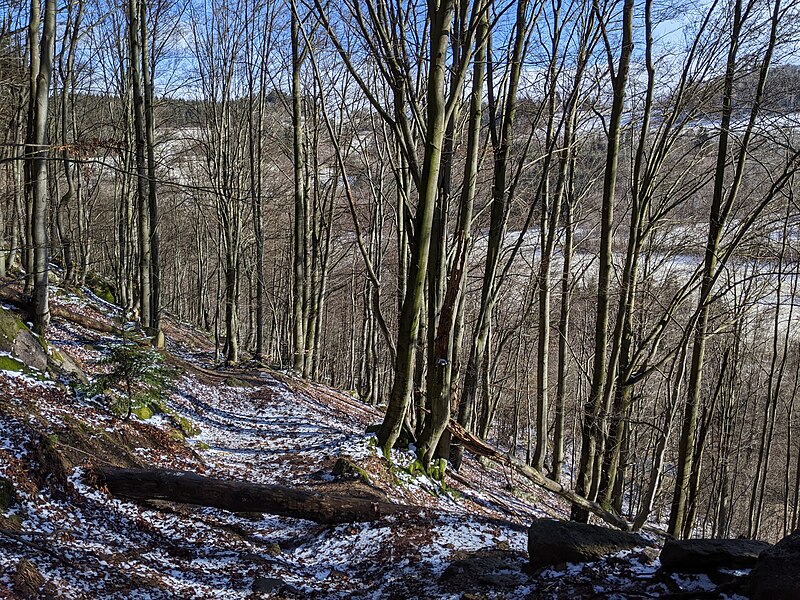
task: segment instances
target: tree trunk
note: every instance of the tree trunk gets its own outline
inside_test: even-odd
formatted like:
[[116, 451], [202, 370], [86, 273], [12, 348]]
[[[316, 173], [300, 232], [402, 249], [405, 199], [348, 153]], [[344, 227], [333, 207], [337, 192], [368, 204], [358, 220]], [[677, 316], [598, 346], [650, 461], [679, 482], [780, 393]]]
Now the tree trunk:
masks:
[[[614, 221], [614, 209], [620, 135], [630, 61], [633, 50], [633, 22], [634, 0], [625, 0], [623, 11], [623, 30], [621, 51], [617, 71], [613, 78], [614, 95], [608, 135], [601, 222], [594, 360], [590, 393], [584, 408], [581, 454], [576, 492], [593, 500], [592, 490], [596, 490], [597, 482], [593, 481], [594, 462], [600, 433], [599, 413], [607, 381], [606, 360], [610, 295], [610, 284], [612, 276], [612, 248]], [[588, 513], [576, 504], [572, 512], [572, 519], [584, 522], [588, 519]]]
[[[685, 525], [690, 478], [692, 472], [702, 387], [703, 371], [712, 293], [719, 271], [726, 264], [726, 256], [721, 261], [718, 254], [723, 230], [736, 198], [744, 175], [744, 167], [764, 92], [767, 76], [776, 42], [777, 27], [781, 13], [780, 0], [776, 0], [770, 20], [770, 39], [760, 68], [759, 79], [747, 126], [739, 142], [735, 160], [736, 168], [732, 180], [726, 185], [726, 174], [729, 157], [729, 144], [733, 110], [732, 105], [740, 39], [744, 26], [744, 21], [750, 13], [750, 7], [744, 7], [742, 0], [737, 0], [734, 7], [733, 21], [724, 82], [722, 116], [713, 191], [698, 308], [698, 315], [694, 325], [694, 339], [688, 392], [684, 411], [677, 465], [677, 471], [668, 531], [672, 535], [678, 536], [684, 531], [691, 530], [691, 524]], [[767, 204], [763, 201], [751, 216], [764, 208]]]
[[48, 247], [47, 224], [48, 192], [47, 161], [47, 133], [50, 84], [52, 71], [56, 20], [56, 0], [46, 0], [43, 30], [41, 40], [41, 50], [38, 73], [36, 75], [36, 96], [31, 99], [34, 103], [33, 138], [30, 142], [33, 147], [34, 155], [31, 168], [33, 180], [32, 217], [32, 235], [34, 251], [33, 262], [34, 279], [33, 284], [33, 304], [34, 330], [40, 335], [44, 336], [50, 320], [48, 289]]
[[293, 255], [294, 279], [292, 312], [293, 320], [293, 370], [302, 375], [305, 359], [305, 311], [304, 302], [307, 274], [305, 269], [307, 248], [306, 200], [303, 168], [305, 160], [303, 142], [302, 97], [300, 76], [303, 59], [301, 48], [299, 17], [296, 4], [292, 2], [291, 13], [292, 85], [293, 174], [294, 178], [294, 251]]
[[147, 2], [140, 1], [139, 8], [140, 12], [141, 62], [142, 87], [144, 111], [145, 142], [147, 166], [147, 188], [148, 236], [145, 241], [149, 251], [150, 305], [149, 321], [143, 323], [148, 329], [150, 335], [154, 337], [154, 342], [158, 343], [160, 337], [161, 295], [161, 278], [160, 245], [155, 154], [153, 102], [154, 104], [153, 72], [154, 68], [151, 62], [147, 21]]
[[419, 331], [420, 314], [427, 271], [434, 208], [438, 192], [439, 174], [445, 128], [446, 107], [444, 89], [449, 41], [454, 9], [453, 0], [445, 0], [437, 7], [429, 7], [430, 29], [430, 51], [431, 61], [427, 91], [428, 102], [425, 151], [420, 184], [413, 243], [406, 290], [401, 309], [395, 365], [395, 377], [385, 418], [378, 433], [378, 442], [386, 457], [399, 436], [407, 415], [407, 410], [410, 402], [414, 372], [414, 359]]
[[137, 185], [138, 241], [139, 301], [139, 321], [144, 329], [150, 328], [151, 318], [151, 275], [150, 216], [148, 200], [146, 149], [145, 112], [141, 70], [142, 56], [139, 21], [140, 17], [139, 3], [144, 0], [128, 0], [128, 30], [130, 54], [129, 64], [131, 76]]
[[213, 507], [233, 512], [259, 512], [308, 520], [325, 524], [332, 524], [371, 521], [393, 514], [418, 514], [419, 508], [363, 498], [330, 495], [289, 487], [210, 478], [192, 472], [157, 469], [128, 469], [109, 467], [99, 467], [92, 471], [99, 485], [104, 486], [112, 495], [137, 500], [162, 500]]

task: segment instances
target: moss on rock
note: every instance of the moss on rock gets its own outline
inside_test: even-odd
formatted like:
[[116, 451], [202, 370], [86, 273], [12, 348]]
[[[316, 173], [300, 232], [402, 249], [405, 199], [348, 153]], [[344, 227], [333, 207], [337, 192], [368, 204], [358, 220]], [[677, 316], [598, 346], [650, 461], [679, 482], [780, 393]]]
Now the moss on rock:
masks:
[[[25, 365], [38, 371], [46, 372], [48, 364], [48, 354], [47, 345], [43, 338], [32, 333], [19, 316], [4, 308], [0, 307], [0, 352], [11, 354]], [[24, 371], [24, 369], [6, 369], [7, 370], [15, 370]]]
[[140, 406], [131, 408], [131, 413], [135, 415], [142, 420], [147, 420], [154, 416], [155, 413], [152, 409], [150, 405], [144, 405]]
[[107, 302], [112, 304], [116, 303], [116, 298], [115, 296], [116, 288], [111, 280], [95, 272], [89, 272], [86, 276], [86, 286], [98, 297]]
[[252, 387], [252, 385], [242, 380], [232, 376], [230, 376], [225, 379], [225, 385], [230, 387], [234, 387], [243, 388]]
[[7, 371], [20, 372], [24, 372], [25, 368], [24, 363], [9, 355], [2, 354], [4, 355], [0, 355], [0, 370]]

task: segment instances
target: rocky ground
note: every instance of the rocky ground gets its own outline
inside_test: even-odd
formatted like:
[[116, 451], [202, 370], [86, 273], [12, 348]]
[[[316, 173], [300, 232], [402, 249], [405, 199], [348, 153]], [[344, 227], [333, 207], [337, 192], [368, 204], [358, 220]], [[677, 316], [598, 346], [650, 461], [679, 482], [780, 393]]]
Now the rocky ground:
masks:
[[[459, 474], [448, 474], [443, 485], [409, 469], [414, 454], [397, 450], [390, 465], [378, 455], [366, 427], [381, 421], [379, 412], [346, 394], [269, 370], [213, 369], [210, 343], [204, 334], [184, 325], [167, 322], [168, 360], [179, 371], [166, 400], [166, 412], [147, 418], [120, 419], [102, 401], [75, 390], [78, 370], [45, 371], [21, 367], [5, 352], [0, 360], [0, 429], [0, 598], [52, 597], [73, 598], [595, 598], [720, 597], [718, 583], [703, 575], [668, 575], [660, 569], [657, 536], [593, 562], [530, 566], [528, 554], [528, 526], [539, 517], [565, 518], [568, 505], [500, 467], [467, 458]], [[93, 481], [92, 468], [104, 465], [154, 467], [193, 471], [214, 477], [295, 486], [323, 493], [377, 498], [423, 507], [420, 515], [333, 526], [263, 514], [233, 514], [221, 510], [153, 501], [136, 503], [115, 499]], [[98, 361], [121, 334], [116, 308], [88, 292], [54, 290], [55, 315], [50, 334], [49, 354], [78, 367], [91, 380], [99, 371]], [[26, 318], [12, 302], [2, 305], [3, 318]]]

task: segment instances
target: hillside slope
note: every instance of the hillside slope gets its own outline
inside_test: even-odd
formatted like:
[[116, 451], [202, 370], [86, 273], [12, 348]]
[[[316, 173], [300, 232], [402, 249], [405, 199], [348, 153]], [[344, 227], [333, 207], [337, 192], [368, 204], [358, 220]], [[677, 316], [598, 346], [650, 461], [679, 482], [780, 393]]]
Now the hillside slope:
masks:
[[[447, 476], [445, 487], [405, 468], [413, 459], [411, 452], [396, 452], [393, 466], [378, 456], [366, 427], [380, 421], [380, 413], [346, 394], [275, 372], [213, 369], [211, 345], [205, 336], [187, 326], [167, 322], [168, 361], [180, 370], [166, 401], [167, 412], [144, 421], [135, 416], [126, 421], [54, 377], [31, 371], [0, 370], [0, 482], [9, 493], [0, 494], [0, 597], [129, 598], [216, 598], [279, 597], [350, 598], [515, 598], [660, 596], [670, 590], [695, 589], [706, 581], [664, 581], [655, 576], [659, 561], [642, 550], [594, 563], [529, 573], [526, 569], [527, 525], [537, 516], [565, 516], [569, 507], [508, 472], [468, 458], [459, 474]], [[330, 494], [372, 497], [424, 507], [418, 518], [387, 517], [374, 522], [327, 526], [297, 519], [258, 514], [234, 514], [215, 509], [158, 502], [134, 503], [117, 500], [94, 485], [90, 468], [97, 465], [136, 466], [189, 470], [215, 477], [295, 486]], [[93, 295], [54, 289], [55, 316], [50, 333], [50, 351], [67, 355], [91, 377], [99, 372], [97, 361], [120, 334], [112, 316], [119, 311]], [[332, 475], [340, 458], [358, 466]], [[25, 315], [6, 303], [1, 310], [21, 318]]]

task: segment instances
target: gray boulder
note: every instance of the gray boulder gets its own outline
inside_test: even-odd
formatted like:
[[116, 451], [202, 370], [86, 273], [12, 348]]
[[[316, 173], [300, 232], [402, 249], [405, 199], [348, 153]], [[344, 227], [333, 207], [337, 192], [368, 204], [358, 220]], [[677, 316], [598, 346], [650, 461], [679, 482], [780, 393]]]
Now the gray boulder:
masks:
[[574, 522], [551, 519], [536, 519], [528, 529], [528, 549], [531, 568], [537, 568], [570, 562], [575, 563], [596, 561], [610, 554], [639, 547], [652, 545], [640, 535], [611, 529], [605, 527]]
[[528, 581], [529, 577], [523, 570], [525, 561], [524, 553], [504, 550], [485, 548], [474, 552], [462, 553], [457, 553], [454, 560], [441, 575], [440, 579], [450, 591], [474, 592], [482, 587], [489, 588], [495, 591], [499, 588], [510, 588], [522, 585]]
[[[42, 341], [30, 331], [23, 321], [13, 312], [0, 307], [0, 353], [6, 353], [10, 354], [26, 366], [44, 372], [48, 369], [48, 354]], [[23, 370], [10, 363], [6, 368], [12, 370]]]
[[797, 600], [800, 596], [800, 529], [775, 544], [761, 553], [750, 575], [750, 595], [753, 600]]
[[660, 558], [662, 569], [668, 572], [693, 573], [711, 573], [721, 568], [736, 569], [749, 569], [754, 567], [760, 553], [770, 547], [768, 543], [754, 540], [742, 539], [691, 539], [689, 540], [668, 540], [661, 551]]

